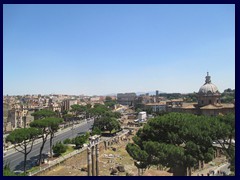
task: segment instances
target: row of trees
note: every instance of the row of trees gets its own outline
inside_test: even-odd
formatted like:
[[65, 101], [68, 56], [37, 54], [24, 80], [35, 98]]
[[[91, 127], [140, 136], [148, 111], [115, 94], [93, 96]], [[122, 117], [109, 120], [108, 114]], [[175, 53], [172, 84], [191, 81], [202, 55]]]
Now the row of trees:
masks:
[[57, 131], [59, 127], [60, 123], [62, 123], [63, 119], [55, 117], [57, 116], [55, 112], [47, 110], [41, 110], [31, 114], [33, 115], [35, 120], [34, 121], [30, 123], [30, 128], [28, 128], [16, 129], [9, 134], [6, 139], [7, 142], [11, 142], [16, 150], [24, 155], [24, 173], [26, 173], [26, 162], [28, 154], [31, 152], [34, 142], [36, 139], [40, 138], [42, 139], [42, 143], [39, 154], [39, 158], [38, 162], [40, 166], [42, 159], [42, 151], [46, 142], [48, 137], [50, 136], [50, 155], [52, 158], [52, 143], [54, 135]]
[[[39, 154], [39, 158], [38, 163], [41, 164], [42, 160], [42, 152], [48, 137], [50, 137], [50, 156], [53, 156], [52, 152], [53, 146], [53, 138], [63, 120], [62, 118], [58, 118], [59, 115], [55, 112], [48, 110], [44, 109], [36, 112], [31, 115], [34, 116], [34, 121], [30, 123], [30, 128], [17, 129], [13, 131], [7, 136], [6, 141], [11, 142], [16, 150], [24, 155], [24, 165], [23, 169], [26, 174], [26, 162], [28, 154], [31, 152], [34, 143], [37, 138], [42, 138], [42, 143]], [[110, 98], [106, 98], [106, 105], [99, 104], [95, 104], [92, 109], [92, 105], [88, 104], [86, 106], [80, 105], [72, 105], [70, 112], [73, 114], [68, 114], [68, 111], [63, 112], [63, 117], [65, 121], [71, 121], [80, 115], [85, 114], [85, 117], [89, 117], [92, 116], [96, 117], [97, 121], [94, 125], [95, 129], [93, 132], [97, 134], [101, 134], [101, 131], [108, 130], [111, 132], [115, 129], [116, 130], [120, 129], [120, 125], [117, 119], [121, 117], [120, 113], [111, 111], [116, 102]], [[81, 147], [85, 143], [89, 136], [89, 133], [84, 136], [80, 136], [75, 138], [74, 143], [77, 147]], [[57, 147], [61, 145], [58, 144]]]
[[95, 117], [95, 119], [92, 132], [93, 136], [95, 134], [101, 134], [101, 132], [105, 131], [109, 131], [111, 134], [113, 130], [119, 130], [120, 128], [120, 124], [118, 120], [117, 119], [121, 117], [121, 113], [117, 112], [112, 112], [112, 109], [116, 102], [114, 101], [109, 97], [107, 97], [104, 105], [102, 104], [95, 104], [92, 108], [89, 104], [85, 106], [79, 105], [72, 105], [71, 108], [73, 109], [70, 111], [74, 113], [74, 115], [67, 114], [63, 116], [66, 120], [67, 121], [72, 121], [69, 119], [79, 116], [80, 114], [84, 114], [88, 117]]
[[105, 101], [104, 103], [106, 104], [95, 104], [92, 108], [92, 105], [90, 104], [85, 105], [87, 106], [75, 104], [71, 106], [71, 110], [69, 111], [73, 114], [69, 114], [68, 111], [64, 111], [63, 113], [63, 117], [66, 122], [70, 122], [69, 123], [74, 121], [75, 118], [76, 120], [78, 116], [79, 118], [79, 115], [83, 115], [86, 117], [93, 117], [93, 116], [97, 118], [105, 114], [105, 113], [112, 114], [110, 115], [117, 118], [121, 117], [121, 114], [116, 112], [114, 113], [110, 111], [114, 108], [115, 104], [116, 106], [116, 101], [114, 100], [112, 100], [112, 98], [107, 96]]
[[140, 169], [148, 168], [153, 165], [159, 165], [170, 168], [174, 175], [187, 175], [187, 172], [191, 172], [191, 168], [200, 162], [209, 162], [214, 158], [215, 148], [213, 145], [213, 141], [217, 141], [223, 148], [232, 166], [232, 171], [234, 168], [235, 148], [232, 141], [235, 137], [235, 118], [234, 114], [229, 114], [225, 116], [210, 117], [202, 116], [197, 116], [192, 114], [172, 113], [171, 113], [151, 119], [144, 127], [137, 132], [133, 139], [134, 143], [129, 143], [126, 147], [126, 149], [129, 154], [135, 161], [135, 165]]

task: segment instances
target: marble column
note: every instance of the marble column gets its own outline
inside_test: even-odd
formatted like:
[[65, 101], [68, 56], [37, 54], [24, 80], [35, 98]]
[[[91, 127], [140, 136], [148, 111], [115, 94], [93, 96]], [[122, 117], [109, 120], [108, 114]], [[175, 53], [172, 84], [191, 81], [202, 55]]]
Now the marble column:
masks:
[[98, 160], [99, 156], [99, 148], [97, 143], [96, 146], [96, 176], [100, 175], [99, 174], [99, 158]]
[[88, 147], [87, 150], [87, 161], [88, 165], [87, 166], [88, 172], [88, 176], [91, 176], [91, 147]]
[[92, 176], [95, 176], [95, 155], [94, 146], [92, 146]]

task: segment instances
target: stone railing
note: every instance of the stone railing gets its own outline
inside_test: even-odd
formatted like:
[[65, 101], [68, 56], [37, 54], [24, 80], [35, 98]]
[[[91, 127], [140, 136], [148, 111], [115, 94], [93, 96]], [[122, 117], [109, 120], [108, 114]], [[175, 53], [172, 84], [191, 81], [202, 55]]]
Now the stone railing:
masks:
[[61, 163], [62, 162], [71, 157], [82, 152], [88, 148], [86, 147], [81, 148], [83, 149], [76, 150], [70, 153], [60, 157], [56, 159], [55, 160], [48, 163], [47, 166], [43, 167], [38, 167], [40, 168], [34, 171], [30, 172], [29, 171], [29, 176], [33, 176], [50, 168]]

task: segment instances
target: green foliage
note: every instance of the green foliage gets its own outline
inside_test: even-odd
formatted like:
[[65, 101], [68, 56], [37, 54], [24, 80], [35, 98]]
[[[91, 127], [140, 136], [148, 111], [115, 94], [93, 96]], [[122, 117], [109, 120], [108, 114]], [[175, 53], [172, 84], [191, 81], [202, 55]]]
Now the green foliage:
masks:
[[115, 131], [120, 130], [121, 127], [119, 121], [118, 122], [115, 118], [111, 118], [106, 126], [106, 130], [110, 131], [110, 134], [113, 130], [117, 130]]
[[235, 148], [232, 147], [231, 149], [231, 153], [229, 161], [230, 163], [230, 169], [235, 175]]
[[[27, 155], [31, 152], [34, 140], [43, 132], [39, 129], [30, 127], [31, 128], [26, 128], [16, 129], [9, 134], [6, 139], [6, 142], [10, 142], [15, 145], [16, 146], [14, 146], [16, 150], [24, 155], [24, 162], [23, 169], [24, 167], [24, 172], [26, 172], [26, 163]], [[29, 144], [30, 146], [30, 148], [28, 150], [27, 148]]]
[[112, 110], [117, 103], [116, 100], [112, 100], [112, 98], [108, 96], [105, 98], [105, 103], [104, 101], [105, 106], [111, 108]]
[[85, 135], [86, 139], [87, 140], [88, 140], [90, 136], [90, 133], [88, 132], [87, 131]]
[[57, 115], [57, 113], [49, 110], [43, 109], [44, 110], [40, 110], [31, 114], [33, 117], [34, 115], [35, 121], [37, 119], [41, 119], [49, 117], [56, 117]]
[[213, 140], [218, 139], [224, 139], [233, 136], [232, 132], [235, 127], [234, 121], [235, 117], [230, 114], [223, 117], [215, 117], [197, 116], [192, 114], [182, 113], [169, 113], [149, 120], [147, 124], [137, 132], [136, 136], [133, 138], [134, 144], [128, 144], [126, 149], [130, 156], [137, 161], [139, 161], [143, 164], [152, 165], [156, 165], [160, 164], [164, 166], [172, 168], [183, 167], [193, 167], [199, 160], [202, 161], [208, 162], [212, 160], [214, 156], [214, 148], [212, 145]]
[[221, 102], [224, 103], [233, 103], [233, 102], [235, 98], [235, 90], [233, 90], [229, 88], [227, 89], [223, 90], [225, 91], [221, 94]]
[[89, 109], [88, 112], [89, 113], [92, 115], [98, 116], [102, 115], [106, 112], [110, 110], [104, 105], [100, 104], [96, 104], [95, 103], [94, 108]]
[[99, 119], [95, 120], [94, 124], [94, 128], [97, 128], [101, 130], [102, 131], [110, 131], [110, 133], [114, 130], [119, 130], [121, 126], [120, 125], [119, 121], [116, 120], [116, 118], [109, 116], [104, 116]]
[[76, 104], [75, 104], [71, 106], [71, 110], [70, 111], [75, 113], [75, 116], [77, 116], [86, 111], [87, 109], [87, 107], [82, 105]]
[[68, 112], [67, 110], [66, 110], [65, 109], [62, 113], [63, 116], [69, 113]]
[[113, 101], [111, 97], [110, 96], [106, 96], [105, 101], [106, 102], [108, 102]]
[[[43, 119], [37, 120], [36, 120], [30, 123], [30, 126], [33, 127], [40, 129], [41, 131], [42, 144], [40, 148], [39, 159], [39, 164], [40, 164], [42, 156], [42, 151], [47, 140], [48, 135], [50, 135], [50, 153], [51, 151], [52, 152], [52, 146], [52, 142], [55, 132], [57, 132], [58, 128], [59, 128], [59, 124], [63, 122], [63, 119], [59, 118], [52, 117], [48, 117]], [[52, 153], [50, 154], [52, 157]]]
[[34, 139], [40, 134], [41, 134], [41, 130], [40, 130], [36, 128], [23, 128], [19, 129], [16, 129], [9, 134], [6, 139], [6, 142], [11, 142], [12, 144], [21, 143], [25, 140], [29, 140]]
[[143, 110], [141, 108], [137, 108], [136, 111], [137, 114]]
[[56, 156], [58, 156], [65, 152], [66, 152], [67, 148], [67, 146], [63, 144], [61, 143], [63, 142], [57, 142], [53, 147], [53, 151], [55, 155], [56, 153]]
[[3, 169], [3, 176], [16, 176], [16, 174], [12, 171], [10, 169], [9, 164], [6, 164]]
[[49, 130], [55, 130], [57, 129], [59, 124], [63, 122], [64, 121], [60, 118], [50, 117], [42, 119], [39, 120], [36, 120], [30, 123], [30, 126], [33, 127], [46, 130], [47, 127], [48, 129]]
[[89, 137], [89, 135], [85, 135], [81, 136], [77, 136], [74, 140], [74, 144], [76, 145], [76, 148], [81, 148], [82, 147], [84, 143], [86, 143]]
[[81, 148], [86, 141], [86, 138], [83, 136], [79, 136], [75, 138], [75, 142], [76, 148]]
[[[152, 108], [147, 108], [146, 111], [147, 114], [152, 114], [153, 112]], [[140, 111], [139, 110], [139, 112], [140, 112]]]
[[160, 93], [159, 96], [164, 97], [168, 99], [175, 99], [182, 98], [182, 95], [179, 93]]
[[91, 109], [92, 105], [91, 104], [87, 104], [86, 107], [86, 109]]
[[136, 160], [139, 161], [147, 161], [148, 155], [146, 151], [140, 149], [140, 147], [134, 144], [130, 143], [128, 145], [127, 143], [126, 149], [127, 151], [130, 155], [132, 157]]
[[76, 148], [81, 148], [83, 145], [84, 144], [87, 142], [90, 136], [90, 133], [88, 132], [86, 132], [85, 135], [78, 136], [72, 139], [71, 142], [71, 143], [76, 145]]
[[65, 114], [64, 116], [63, 114], [64, 121], [72, 121], [72, 120], [74, 116], [71, 114]]
[[233, 102], [235, 98], [233, 95], [222, 95], [221, 102], [224, 103], [233, 103]]
[[72, 142], [72, 140], [68, 138], [64, 140], [63, 143], [64, 144], [71, 144]]
[[[212, 133], [212, 139], [218, 143], [219, 144], [220, 144], [226, 155], [230, 163], [230, 168], [233, 173], [235, 173], [235, 145], [233, 142], [234, 139], [235, 141], [235, 116], [233, 113], [229, 113], [229, 114], [222, 116], [217, 116], [213, 122], [212, 120], [212, 124], [214, 124], [215, 123], [215, 127], [211, 129]], [[216, 123], [217, 122], [221, 122], [220, 123]]]
[[188, 93], [190, 94], [182, 95], [184, 99], [184, 101], [189, 102], [197, 102], [197, 93]]
[[101, 135], [102, 132], [98, 127], [94, 127], [91, 133], [92, 137], [94, 135]]
[[118, 119], [119, 118], [121, 118], [121, 113], [119, 112], [114, 112], [113, 116]]

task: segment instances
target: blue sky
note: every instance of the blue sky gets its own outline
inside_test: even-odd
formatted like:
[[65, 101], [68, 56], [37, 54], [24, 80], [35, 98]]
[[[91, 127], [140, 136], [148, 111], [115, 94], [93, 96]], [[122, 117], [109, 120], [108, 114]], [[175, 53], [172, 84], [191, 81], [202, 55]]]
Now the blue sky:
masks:
[[204, 83], [207, 71], [209, 71], [212, 82], [219, 88], [220, 92], [227, 88], [235, 88], [235, 5], [163, 5], [156, 5], [3, 5], [3, 95], [44, 94], [56, 93], [65, 94], [71, 94], [102, 95], [111, 93], [149, 91], [177, 92], [184, 93], [197, 92]]

